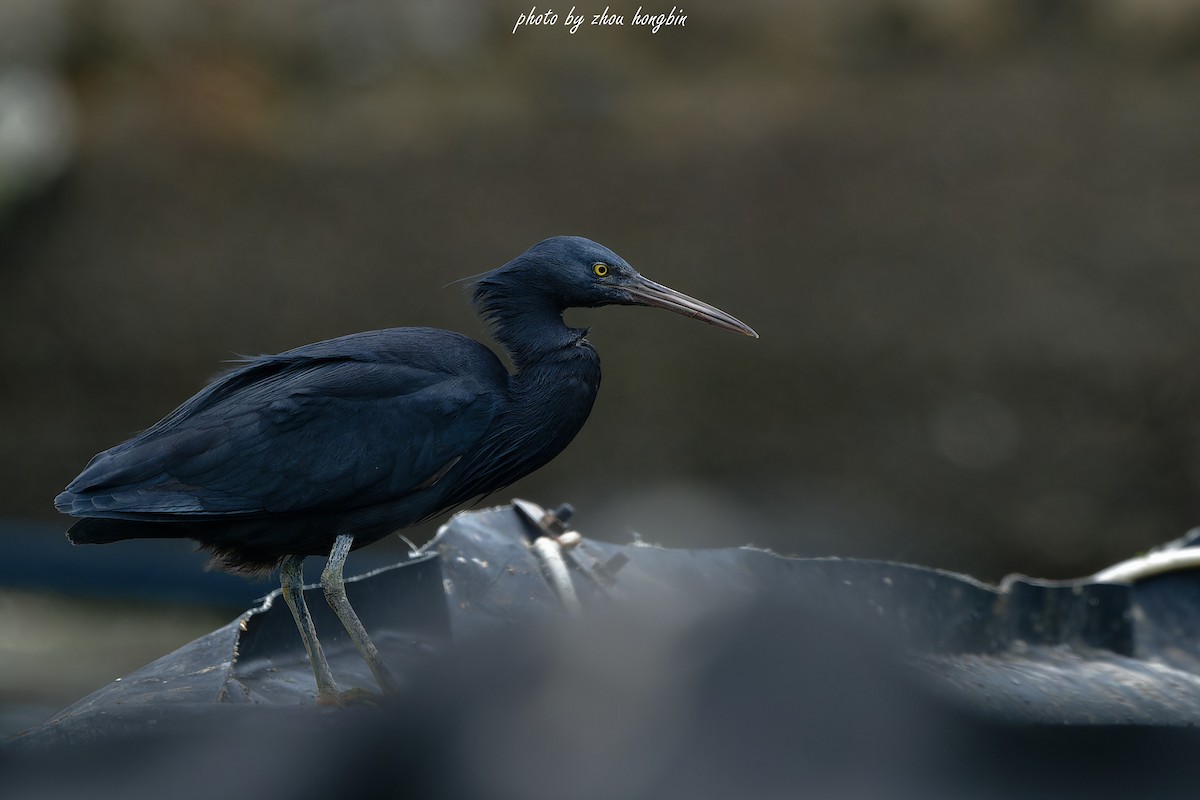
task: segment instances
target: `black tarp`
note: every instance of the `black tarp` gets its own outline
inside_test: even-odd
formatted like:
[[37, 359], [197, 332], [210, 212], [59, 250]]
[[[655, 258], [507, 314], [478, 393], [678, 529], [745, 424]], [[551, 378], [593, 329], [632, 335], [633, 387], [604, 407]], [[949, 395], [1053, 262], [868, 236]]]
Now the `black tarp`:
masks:
[[[41, 768], [67, 755], [101, 774], [137, 751], [139, 764], [177, 761], [196, 797], [215, 796], [222, 760], [273, 775], [272, 789], [319, 798], [313, 788], [357, 776], [356, 791], [384, 791], [403, 775], [430, 796], [719, 797], [718, 789], [752, 789], [747, 796], [775, 796], [772, 791], [839, 789], [834, 796], [927, 796], [992, 787], [1002, 796], [1039, 796], [994, 759], [1018, 757], [1051, 770], [1075, 777], [1054, 796], [1085, 786], [1093, 797], [1120, 790], [1127, 768], [1168, 791], [1187, 765], [1181, 746], [1198, 744], [1190, 729], [1200, 718], [1200, 571], [1183, 568], [1128, 582], [1007, 580], [999, 587], [925, 567], [861, 560], [784, 558], [759, 549], [675, 550], [585, 538], [564, 553], [568, 575], [585, 613], [570, 615], [529, 544], [541, 531], [512, 506], [456, 515], [412, 560], [349, 581], [349, 597], [405, 688], [386, 702], [343, 709], [316, 708], [312, 675], [288, 610], [276, 594], [230, 624], [106, 687], [6, 743], [0, 754], [0, 775], [29, 788], [71, 780]], [[343, 685], [373, 687], [370, 675], [315, 588], [309, 602], [335, 674]], [[117, 796], [152, 796], [163, 787], [135, 768]]]

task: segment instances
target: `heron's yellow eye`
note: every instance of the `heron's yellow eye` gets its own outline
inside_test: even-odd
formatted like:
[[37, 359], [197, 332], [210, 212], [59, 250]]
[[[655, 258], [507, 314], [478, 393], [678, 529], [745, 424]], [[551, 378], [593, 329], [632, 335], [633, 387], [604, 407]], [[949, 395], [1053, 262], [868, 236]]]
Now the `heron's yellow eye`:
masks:
[[603, 263], [596, 263], [593, 268], [594, 274], [599, 277], [606, 277], [609, 272], [609, 266]]

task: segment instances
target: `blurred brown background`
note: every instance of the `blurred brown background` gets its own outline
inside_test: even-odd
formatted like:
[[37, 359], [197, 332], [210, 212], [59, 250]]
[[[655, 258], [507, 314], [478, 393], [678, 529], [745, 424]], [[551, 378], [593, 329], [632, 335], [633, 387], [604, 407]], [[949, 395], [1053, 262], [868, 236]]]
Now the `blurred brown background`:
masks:
[[[632, 532], [674, 546], [766, 545], [785, 553], [909, 560], [995, 579], [1011, 571], [1057, 578], [1084, 574], [1181, 534], [1200, 519], [1196, 300], [1200, 291], [1200, 3], [1177, 0], [831, 0], [686, 3], [686, 27], [566, 29], [559, 27], [511, 29], [526, 4], [444, 0], [327, 3], [316, 0], [5, 0], [0, 26], [0, 516], [63, 530], [50, 501], [94, 453], [147, 426], [203, 385], [232, 354], [270, 352], [357, 330], [398, 325], [434, 325], [484, 335], [453, 280], [495, 267], [548, 234], [581, 233], [611, 246], [650, 277], [721, 306], [759, 330], [754, 342], [644, 308], [575, 312], [604, 357], [605, 381], [589, 425], [553, 464], [493, 500], [573, 501], [584, 534], [624, 541]], [[628, 17], [640, 3], [607, 5]], [[202, 616], [180, 641], [211, 624]], [[131, 667], [157, 653], [131, 652]]]

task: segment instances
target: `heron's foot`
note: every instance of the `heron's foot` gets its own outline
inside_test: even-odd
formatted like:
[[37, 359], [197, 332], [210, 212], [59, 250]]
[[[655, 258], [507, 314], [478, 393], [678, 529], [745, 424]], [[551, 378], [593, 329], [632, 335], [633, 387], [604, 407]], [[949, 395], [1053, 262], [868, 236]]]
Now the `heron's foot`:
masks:
[[316, 699], [317, 705], [343, 707], [354, 705], [381, 705], [384, 701], [384, 695], [365, 689], [356, 687], [347, 690], [327, 693], [319, 693]]

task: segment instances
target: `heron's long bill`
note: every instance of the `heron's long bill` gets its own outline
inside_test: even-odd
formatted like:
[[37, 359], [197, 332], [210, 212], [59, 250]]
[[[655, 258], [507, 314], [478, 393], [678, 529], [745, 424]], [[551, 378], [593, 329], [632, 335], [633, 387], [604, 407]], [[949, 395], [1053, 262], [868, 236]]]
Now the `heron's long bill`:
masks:
[[718, 308], [638, 275], [637, 282], [625, 287], [631, 296], [632, 303], [666, 309], [713, 325], [737, 333], [758, 338], [758, 334], [749, 326]]

